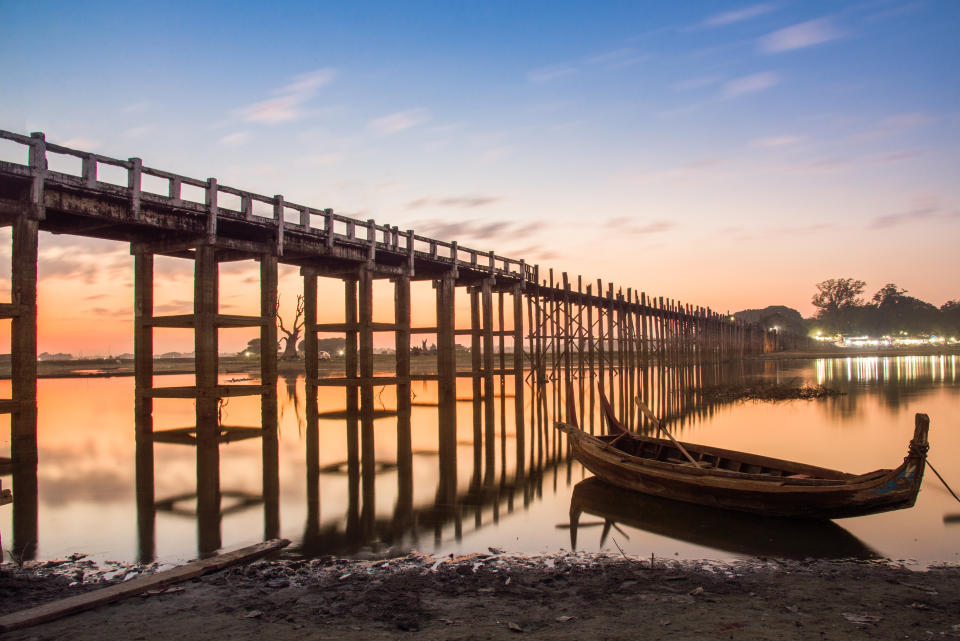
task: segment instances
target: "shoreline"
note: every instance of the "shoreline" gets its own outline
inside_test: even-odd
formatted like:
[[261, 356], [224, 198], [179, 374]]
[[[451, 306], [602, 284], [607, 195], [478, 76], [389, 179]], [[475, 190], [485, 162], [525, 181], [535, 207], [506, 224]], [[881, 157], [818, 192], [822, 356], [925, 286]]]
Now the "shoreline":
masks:
[[[797, 360], [860, 357], [923, 357], [960, 355], [960, 345], [935, 348], [883, 349], [840, 348], [810, 351], [787, 351], [745, 356], [744, 361]], [[134, 376], [134, 362], [130, 360], [120, 361], [105, 359], [57, 361], [41, 361], [38, 365], [38, 379], [63, 378], [109, 378]], [[247, 359], [236, 357], [221, 357], [219, 374], [249, 374], [251, 379], [259, 378], [259, 361], [251, 362]], [[154, 359], [154, 376], [194, 374], [193, 359]], [[411, 359], [415, 374], [435, 373], [435, 356], [420, 356]], [[295, 376], [304, 374], [304, 362], [299, 361], [280, 361], [278, 367], [280, 376]], [[342, 376], [342, 361], [329, 361], [320, 361], [320, 375]], [[393, 365], [393, 356], [377, 354], [375, 358], [375, 372], [393, 371], [391, 367], [376, 368], [377, 360], [386, 365]], [[11, 372], [7, 363], [0, 363], [0, 380], [11, 380]], [[469, 354], [458, 359], [458, 366], [470, 366]]]
[[[512, 555], [493, 549], [489, 553], [441, 557], [412, 553], [398, 558], [362, 561], [336, 558], [260, 560], [55, 621], [7, 633], [9, 639], [251, 639], [504, 639], [522, 637], [537, 639], [753, 639], [960, 638], [960, 567], [950, 564], [917, 571], [891, 561], [793, 561], [759, 558], [735, 562], [653, 560], [603, 554]], [[13, 571], [9, 563], [0, 574], [0, 608], [5, 613], [78, 592], [66, 586], [65, 572], [45, 576]]]

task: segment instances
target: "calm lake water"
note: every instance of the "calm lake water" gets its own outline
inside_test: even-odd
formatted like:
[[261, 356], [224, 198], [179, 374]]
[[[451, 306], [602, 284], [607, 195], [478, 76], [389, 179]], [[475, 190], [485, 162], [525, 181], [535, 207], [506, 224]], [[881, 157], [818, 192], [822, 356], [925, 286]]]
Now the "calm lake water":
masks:
[[[674, 558], [728, 559], [747, 555], [805, 557], [884, 557], [931, 562], [960, 562], [960, 508], [928, 468], [916, 507], [884, 514], [812, 524], [751, 517], [643, 498], [586, 480], [592, 475], [566, 455], [566, 446], [552, 427], [538, 428], [533, 390], [526, 388], [519, 476], [513, 397], [497, 398], [493, 440], [476, 443], [470, 379], [458, 379], [456, 475], [440, 484], [435, 383], [413, 383], [411, 472], [408, 479], [397, 468], [397, 420], [393, 387], [376, 388], [374, 396], [382, 415], [374, 421], [375, 474], [366, 479], [349, 473], [343, 388], [320, 387], [318, 396], [319, 480], [307, 479], [307, 406], [303, 378], [280, 380], [279, 497], [263, 501], [263, 461], [260, 438], [221, 445], [222, 516], [201, 524], [196, 514], [196, 453], [192, 446], [158, 443], [155, 447], [155, 510], [138, 509], [135, 490], [134, 397], [133, 378], [43, 379], [39, 383], [39, 456], [35, 559], [51, 559], [82, 551], [97, 560], [134, 561], [147, 557], [174, 562], [196, 557], [218, 535], [223, 549], [262, 541], [271, 505], [279, 505], [279, 533], [304, 554], [356, 555], [413, 549], [438, 554], [486, 551], [489, 546], [531, 555], [572, 549]], [[634, 384], [658, 413], [667, 417], [677, 438], [859, 473], [898, 465], [906, 453], [917, 411], [930, 415], [930, 461], [955, 488], [960, 488], [960, 356], [770, 361], [649, 371]], [[705, 403], [696, 393], [697, 386], [760, 380], [792, 384], [819, 383], [846, 394], [812, 401]], [[156, 430], [193, 424], [193, 401], [157, 400], [153, 414]], [[231, 398], [223, 409], [223, 425], [257, 425], [260, 413], [259, 398]], [[5, 551], [13, 546], [12, 505], [0, 507], [0, 535]], [[193, 376], [158, 376], [157, 386], [191, 385]], [[547, 386], [540, 407], [550, 412], [556, 401]], [[577, 528], [569, 526], [572, 505], [582, 511]], [[1, 452], [9, 449], [9, 429], [2, 429]], [[589, 413], [590, 391], [584, 387], [583, 401]], [[9, 396], [8, 381], [0, 386], [0, 397]], [[2, 486], [18, 490], [7, 475]], [[503, 389], [514, 390], [509, 376]]]

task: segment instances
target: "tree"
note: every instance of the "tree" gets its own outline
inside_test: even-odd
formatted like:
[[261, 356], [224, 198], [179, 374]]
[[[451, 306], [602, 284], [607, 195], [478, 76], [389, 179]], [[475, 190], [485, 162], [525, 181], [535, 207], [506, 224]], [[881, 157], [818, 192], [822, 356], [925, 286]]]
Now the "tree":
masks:
[[934, 305], [910, 296], [906, 296], [907, 290], [901, 289], [892, 283], [888, 283], [872, 297], [876, 304], [876, 324], [880, 334], [896, 334], [902, 332], [909, 334], [927, 333], [935, 330], [940, 321], [941, 313]]
[[960, 299], [946, 302], [940, 309], [940, 332], [955, 337], [960, 336]]
[[857, 309], [863, 306], [862, 294], [866, 284], [864, 281], [850, 278], [841, 278], [822, 281], [816, 285], [818, 292], [812, 299], [813, 305], [819, 308], [816, 316], [825, 326], [834, 331], [843, 331], [849, 329], [854, 322]]
[[893, 283], [888, 283], [876, 293], [873, 295], [873, 302], [881, 306], [885, 303], [890, 303], [903, 296], [908, 291], [901, 289]]
[[297, 351], [297, 345], [300, 333], [304, 326], [304, 299], [303, 295], [298, 295], [295, 317], [291, 326], [291, 329], [287, 329], [280, 314], [280, 302], [279, 295], [277, 301], [276, 316], [279, 326], [280, 331], [285, 335], [279, 340], [284, 341], [284, 349], [280, 357], [281, 360], [297, 360], [298, 356]]
[[260, 338], [254, 338], [248, 342], [247, 347], [241, 351], [239, 355], [242, 356], [249, 354], [254, 355], [259, 355], [261, 351], [260, 342]]

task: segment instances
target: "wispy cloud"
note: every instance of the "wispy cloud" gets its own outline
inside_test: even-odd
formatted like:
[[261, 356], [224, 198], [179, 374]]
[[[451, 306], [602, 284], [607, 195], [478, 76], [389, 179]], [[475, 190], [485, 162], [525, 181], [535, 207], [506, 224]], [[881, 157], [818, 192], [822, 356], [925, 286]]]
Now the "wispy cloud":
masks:
[[474, 241], [501, 240], [499, 241], [513, 240], [521, 236], [535, 232], [540, 226], [539, 220], [521, 224], [514, 221], [481, 219], [454, 220], [444, 219], [426, 219], [415, 223], [414, 228], [419, 233], [441, 239], [450, 240], [466, 239]]
[[147, 100], [142, 100], [125, 106], [120, 110], [126, 113], [136, 113], [144, 111], [152, 106], [151, 102]]
[[777, 85], [780, 81], [778, 74], [771, 72], [761, 72], [733, 79], [727, 82], [723, 86], [723, 98], [732, 98], [761, 91]]
[[123, 133], [123, 135], [130, 138], [139, 138], [151, 133], [156, 129], [156, 125], [151, 123], [132, 127], [127, 129]]
[[590, 56], [586, 58], [586, 62], [593, 65], [598, 65], [612, 70], [630, 67], [648, 61], [653, 57], [649, 54], [643, 53], [633, 48], [627, 47]]
[[482, 163], [494, 163], [508, 157], [514, 153], [514, 148], [508, 144], [496, 147], [490, 148], [483, 151], [476, 158]]
[[704, 75], [673, 83], [672, 87], [676, 90], [681, 91], [689, 91], [714, 85], [722, 81], [724, 76], [718, 75]]
[[835, 225], [828, 223], [812, 223], [804, 225], [781, 226], [770, 228], [767, 233], [774, 234], [779, 237], [788, 236], [799, 234], [821, 233], [835, 228]]
[[725, 12], [706, 18], [703, 22], [704, 26], [715, 27], [723, 26], [740, 22], [766, 14], [774, 10], [774, 5], [767, 3], [748, 6], [738, 9]]
[[88, 284], [109, 281], [119, 281], [119, 274], [129, 268], [129, 255], [121, 250], [109, 248], [104, 241], [66, 236], [46, 243], [40, 250], [39, 274], [41, 279], [58, 278], [81, 281]]
[[371, 120], [368, 124], [369, 129], [380, 135], [388, 135], [396, 133], [412, 128], [429, 120], [430, 116], [429, 112], [423, 108], [416, 108], [391, 114]]
[[818, 172], [833, 172], [848, 169], [853, 163], [853, 159], [835, 156], [826, 156], [784, 166], [779, 171], [790, 174], [796, 173], [800, 174]]
[[547, 260], [553, 260], [562, 257], [562, 253], [550, 249], [541, 245], [529, 245], [525, 246], [512, 248], [508, 254], [515, 259], [523, 258], [528, 260], [532, 259]]
[[917, 112], [892, 115], [883, 119], [870, 129], [858, 136], [861, 139], [869, 140], [887, 137], [911, 130], [926, 124], [934, 119], [927, 113]]
[[760, 39], [759, 46], [760, 50], [765, 53], [776, 53], [804, 48], [833, 40], [842, 36], [841, 32], [833, 23], [831, 19], [825, 17], [793, 25], [771, 33]]
[[793, 145], [803, 140], [802, 137], [794, 135], [779, 135], [755, 139], [751, 141], [748, 146], [760, 148], [775, 148]]
[[313, 97], [320, 88], [330, 83], [336, 75], [333, 69], [320, 69], [297, 76], [288, 84], [273, 92], [275, 97], [248, 106], [239, 110], [240, 117], [243, 121], [269, 124], [275, 124], [300, 120], [304, 115], [303, 104]]
[[228, 134], [220, 138], [219, 143], [230, 146], [239, 146], [247, 142], [250, 137], [250, 133], [247, 131], [239, 131], [234, 133]]
[[864, 17], [864, 22], [871, 22], [895, 18], [910, 14], [922, 9], [926, 3], [921, 1], [909, 2], [885, 8]]
[[99, 140], [80, 137], [75, 137], [64, 140], [61, 144], [66, 147], [88, 151], [93, 151], [100, 147], [101, 143]]
[[643, 224], [639, 224], [633, 219], [629, 217], [614, 217], [609, 219], [605, 222], [604, 226], [619, 233], [626, 233], [634, 235], [645, 235], [656, 234], [666, 232], [676, 228], [677, 224], [671, 221], [663, 220], [656, 220]]
[[920, 152], [909, 150], [901, 150], [903, 151], [898, 151], [874, 155], [869, 159], [878, 164], [889, 164], [911, 160], [920, 156]]
[[171, 301], [154, 307], [154, 312], [163, 314], [183, 312], [191, 311], [193, 308], [193, 302], [189, 300], [173, 300]]
[[316, 167], [333, 165], [339, 162], [342, 157], [340, 153], [332, 152], [331, 153], [321, 154], [315, 154], [302, 157], [302, 161], [308, 165]]
[[574, 74], [579, 70], [576, 66], [568, 65], [555, 65], [532, 70], [527, 73], [528, 80], [536, 84], [540, 84], [554, 80], [558, 78]]
[[488, 196], [462, 196], [460, 197], [449, 197], [437, 198], [425, 197], [414, 200], [407, 204], [406, 209], [416, 209], [428, 207], [444, 207], [473, 208], [485, 206], [500, 201], [500, 197]]
[[944, 211], [936, 200], [932, 198], [919, 199], [911, 208], [904, 211], [880, 216], [873, 219], [868, 227], [872, 229], [881, 229], [910, 224], [915, 224], [927, 222], [955, 222], [960, 221], [960, 210], [950, 211]]
[[641, 183], [661, 182], [670, 181], [686, 181], [698, 176], [701, 176], [722, 165], [722, 161], [714, 158], [705, 158], [698, 160], [689, 162], [674, 168], [660, 170], [629, 176], [630, 182]]

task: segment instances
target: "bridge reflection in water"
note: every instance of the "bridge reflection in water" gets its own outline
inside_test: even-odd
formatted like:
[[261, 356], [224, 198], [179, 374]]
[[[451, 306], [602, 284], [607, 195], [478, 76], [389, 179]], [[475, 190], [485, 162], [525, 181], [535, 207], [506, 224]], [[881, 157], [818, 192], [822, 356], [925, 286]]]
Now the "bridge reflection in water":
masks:
[[[434, 447], [413, 447], [412, 411], [428, 426], [436, 420], [424, 417], [441, 410], [426, 382], [420, 400], [399, 408], [363, 406], [357, 411], [321, 409], [321, 399], [327, 408], [334, 389], [321, 396], [301, 379], [281, 379], [280, 398], [286, 393], [286, 407], [304, 407], [299, 436], [305, 450], [305, 517], [299, 541], [294, 541], [294, 549], [305, 556], [336, 555], [405, 550], [430, 537], [437, 548], [445, 536], [460, 540], [466, 534], [497, 523], [503, 515], [527, 508], [562, 478], [570, 486], [584, 473], [569, 455], [564, 436], [552, 427], [557, 407], [564, 407], [561, 389], [568, 372], [560, 369], [548, 376], [529, 371], [523, 423], [515, 425], [514, 397], [498, 393], [497, 431], [487, 439], [482, 424], [483, 395], [456, 398], [447, 415], [473, 418], [473, 425], [460, 425], [457, 447], [443, 456]], [[156, 519], [159, 512], [197, 519], [197, 554], [208, 555], [220, 548], [222, 517], [241, 510], [264, 509], [264, 538], [280, 536], [280, 464], [275, 427], [263, 433], [262, 494], [222, 487], [214, 503], [205, 505], [205, 484], [212, 481], [211, 475], [198, 472], [196, 489], [154, 498], [153, 488], [137, 488], [139, 559], [145, 563], [156, 557]], [[704, 400], [697, 390], [758, 375], [758, 371], [747, 373], [742, 363], [640, 368], [635, 373], [635, 389], [624, 392], [641, 396], [683, 434], [689, 424], [708, 418], [719, 405]], [[702, 523], [690, 522], [685, 532], [683, 525], [685, 507], [672, 510], [669, 502], [654, 505], [636, 504], [641, 528], [685, 541], [703, 531]], [[831, 548], [838, 556], [869, 556], [873, 553], [841, 528], [832, 524], [817, 528], [808, 541], [821, 540], [825, 556]], [[397, 433], [395, 456], [365, 459], [360, 425], [372, 421]], [[718, 549], [747, 554], [773, 554], [762, 533], [754, 537], [740, 537], [737, 546], [717, 544]], [[162, 444], [200, 446], [191, 429], [158, 431]], [[153, 444], [137, 448], [137, 483], [144, 481], [153, 465]], [[217, 426], [221, 444], [261, 435], [249, 428]], [[592, 384], [570, 372], [577, 398], [590, 398]], [[588, 400], [584, 424], [599, 433], [604, 430], [599, 409], [591, 414]], [[396, 497], [391, 513], [377, 510], [377, 493]], [[343, 459], [331, 460], [331, 441], [344, 442]], [[579, 485], [574, 497], [580, 511], [592, 511], [583, 501], [584, 490]], [[338, 482], [325, 485], [338, 495], [322, 496], [322, 478], [340, 478]], [[415, 490], [415, 480], [436, 484], [432, 491]], [[759, 525], [777, 534], [776, 520], [761, 520]], [[631, 525], [629, 517], [622, 514], [604, 517]], [[495, 390], [513, 389], [508, 375]], [[720, 514], [709, 521], [725, 518], [735, 523], [741, 516]], [[816, 556], [819, 548], [809, 548], [798, 556]], [[458, 463], [472, 462], [458, 477]], [[614, 403], [618, 402], [619, 384], [614, 386]], [[790, 557], [789, 548], [772, 548]]]
[[[492, 387], [496, 412], [492, 436], [485, 428], [483, 387], [475, 397], [471, 379], [461, 379], [452, 405], [443, 412], [456, 418], [456, 448], [441, 457], [437, 424], [441, 408], [435, 382], [418, 381], [407, 407], [380, 404], [380, 398], [391, 399], [388, 386], [375, 385], [368, 395], [377, 402], [350, 412], [344, 409], [345, 386], [312, 390], [303, 378], [282, 378], [275, 392], [213, 409], [210, 430], [219, 436], [212, 444], [198, 441], [194, 426], [150, 431], [138, 421], [134, 451], [125, 425], [129, 400], [130, 379], [43, 381], [45, 392], [70, 407], [59, 413], [42, 403], [41, 479], [36, 464], [0, 463], [3, 488], [14, 488], [14, 505], [0, 507], [12, 521], [12, 539], [3, 540], [11, 559], [35, 559], [40, 541], [45, 555], [88, 550], [91, 540], [113, 558], [122, 558], [130, 542], [114, 531], [97, 534], [98, 517], [72, 508], [113, 510], [113, 518], [134, 519], [133, 512], [116, 512], [117, 498], [135, 488], [139, 560], [184, 558], [192, 547], [201, 555], [263, 537], [287, 536], [304, 556], [459, 548], [458, 542], [472, 536], [464, 548], [491, 545], [506, 527], [543, 528], [530, 534], [526, 549], [535, 551], [544, 539], [563, 544], [564, 533], [553, 531], [568, 507], [558, 503], [586, 473], [569, 457], [562, 435], [552, 428], [566, 378], [572, 380], [577, 401], [586, 407], [585, 426], [600, 433], [605, 428], [590, 402], [595, 378], [562, 368], [524, 371], [525, 404], [515, 412], [510, 375]], [[890, 371], [889, 385], [877, 386], [854, 362], [852, 379], [843, 376], [846, 364], [815, 362], [797, 371], [775, 361], [697, 364], [637, 368], [620, 392], [621, 371], [614, 370], [614, 404], [638, 394], [689, 441], [703, 440], [702, 425], [717, 427], [744, 419], [746, 408], [732, 413], [702, 392], [714, 386], [806, 376], [812, 382], [832, 370], [830, 385], [851, 389], [851, 394], [779, 413], [769, 405], [748, 410], [782, 420], [796, 412], [823, 421], [924, 396], [922, 408], [930, 407], [937, 389], [947, 392], [939, 403], [949, 403], [958, 380], [956, 358], [892, 358], [881, 361], [875, 371]], [[693, 545], [739, 554], [870, 557], [874, 552], [840, 527], [829, 523], [802, 534], [791, 524], [712, 512], [598, 490], [593, 482], [577, 485], [572, 498], [573, 514], [594, 515], [609, 523], [610, 537], [620, 538], [613, 525], [632, 527]], [[109, 471], [110, 461], [88, 449], [94, 440], [120, 464], [135, 451], [136, 470], [114, 476], [123, 486], [96, 490], [96, 475]], [[183, 476], [192, 459], [182, 448], [216, 447], [225, 460], [212, 470], [198, 465]], [[175, 412], [163, 407], [138, 419], [175, 424], [195, 412], [190, 401]], [[926, 492], [908, 520], [921, 522], [927, 509], [942, 527], [937, 493]], [[378, 446], [364, 462], [362, 423], [376, 423]], [[592, 547], [603, 530], [583, 530], [592, 520], [572, 518], [580, 524], [578, 543]], [[91, 533], [74, 537], [55, 530], [66, 515]], [[814, 441], [794, 420], [771, 431], [792, 430], [788, 442]], [[936, 442], [950, 450], [950, 433], [940, 430]], [[117, 418], [96, 415], [103, 403], [109, 403]], [[252, 416], [267, 417], [266, 426], [244, 425]], [[195, 522], [196, 546], [181, 525]], [[894, 432], [891, 451], [901, 456], [902, 441]], [[861, 378], [870, 383], [868, 392], [853, 389]], [[865, 528], [851, 521], [850, 527], [864, 537]], [[756, 423], [750, 440], [764, 438]], [[883, 455], [878, 464], [894, 463], [893, 455]], [[209, 461], [208, 452], [198, 452], [197, 461]], [[515, 514], [509, 525], [499, 524], [508, 514]], [[893, 411], [890, 427], [900, 424]]]

